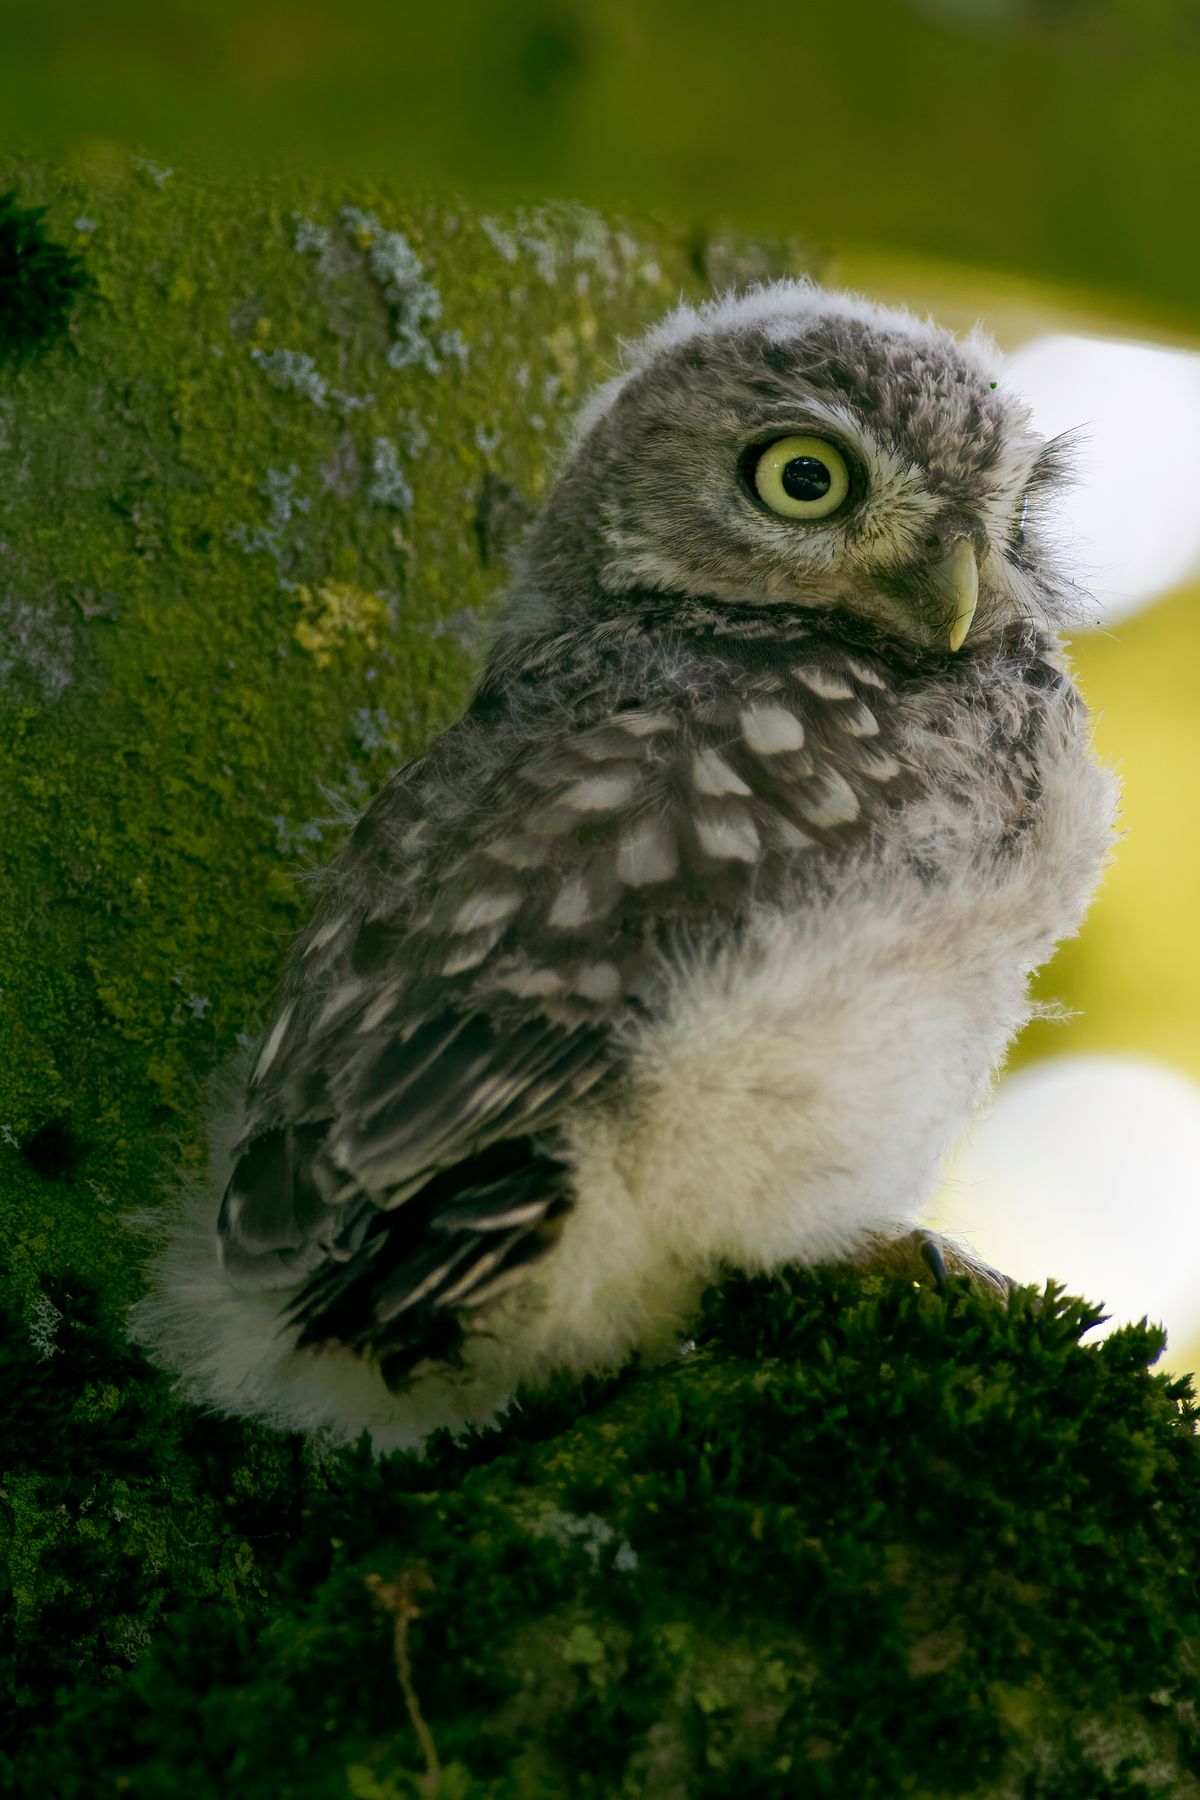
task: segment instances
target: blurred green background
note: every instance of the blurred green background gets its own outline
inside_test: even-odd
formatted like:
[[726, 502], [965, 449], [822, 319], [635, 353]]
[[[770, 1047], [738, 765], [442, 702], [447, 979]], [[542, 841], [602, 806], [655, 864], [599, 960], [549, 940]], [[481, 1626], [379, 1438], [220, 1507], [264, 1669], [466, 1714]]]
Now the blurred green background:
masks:
[[1198, 163], [1195, 104], [1200, 12], [1189, 0], [862, 0], [847, 6], [736, 6], [716, 0], [440, 0], [436, 6], [391, 5], [375, 0], [189, 0], [166, 7], [128, 0], [96, 7], [78, 0], [7, 0], [1, 5], [0, 114], [7, 135], [63, 145], [89, 139], [154, 144], [157, 157], [386, 174], [493, 198], [505, 190], [732, 218], [745, 230], [804, 231], [829, 246], [868, 244], [1013, 270], [1138, 299], [1159, 316], [1194, 322], [1200, 304], [1200, 241], [1192, 228]]

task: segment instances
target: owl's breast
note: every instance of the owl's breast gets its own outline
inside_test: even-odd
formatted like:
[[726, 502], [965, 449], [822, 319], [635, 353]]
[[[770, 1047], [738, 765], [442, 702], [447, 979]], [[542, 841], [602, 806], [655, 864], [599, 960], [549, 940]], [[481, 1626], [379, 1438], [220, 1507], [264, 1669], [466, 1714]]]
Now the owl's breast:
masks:
[[908, 683], [892, 721], [892, 751], [910, 773], [910, 799], [894, 818], [893, 848], [915, 858], [932, 878], [954, 879], [964, 866], [1002, 871], [1012, 859], [1048, 857], [1052, 863], [1077, 839], [1084, 855], [1101, 856], [1095, 846], [1097, 808], [1104, 819], [1104, 847], [1111, 841], [1111, 798], [1089, 742], [1087, 710], [1077, 689], [1050, 646], [1031, 646], [1026, 638], [1008, 655], [998, 651], [953, 664], [927, 681]]

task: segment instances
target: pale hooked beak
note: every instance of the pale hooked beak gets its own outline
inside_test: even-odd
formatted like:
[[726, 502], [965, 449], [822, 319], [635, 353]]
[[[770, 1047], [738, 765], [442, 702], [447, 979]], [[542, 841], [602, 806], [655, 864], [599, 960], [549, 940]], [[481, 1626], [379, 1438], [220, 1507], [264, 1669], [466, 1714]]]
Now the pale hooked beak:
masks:
[[949, 630], [949, 649], [956, 653], [966, 640], [976, 609], [978, 598], [978, 570], [974, 547], [968, 538], [959, 536], [933, 570], [938, 585], [946, 595], [953, 608]]

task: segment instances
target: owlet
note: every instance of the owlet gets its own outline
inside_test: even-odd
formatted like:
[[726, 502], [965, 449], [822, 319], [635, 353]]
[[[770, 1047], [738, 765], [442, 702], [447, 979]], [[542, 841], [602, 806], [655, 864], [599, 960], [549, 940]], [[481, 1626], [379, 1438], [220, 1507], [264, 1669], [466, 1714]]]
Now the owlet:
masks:
[[670, 314], [585, 409], [573, 448], [521, 553], [483, 675], [464, 716], [378, 793], [327, 872], [313, 917], [292, 948], [215, 1180], [177, 1206], [134, 1330], [198, 1397], [221, 1409], [397, 1448], [498, 1416], [519, 1385], [665, 1353], [721, 1272], [850, 1258], [909, 1232], [1029, 1006], [1028, 977], [1079, 923], [1113, 838], [1114, 783], [1097, 765], [1057, 634], [1083, 600], [1045, 531], [1065, 454], [1038, 436], [988, 344], [811, 284], [785, 282]]

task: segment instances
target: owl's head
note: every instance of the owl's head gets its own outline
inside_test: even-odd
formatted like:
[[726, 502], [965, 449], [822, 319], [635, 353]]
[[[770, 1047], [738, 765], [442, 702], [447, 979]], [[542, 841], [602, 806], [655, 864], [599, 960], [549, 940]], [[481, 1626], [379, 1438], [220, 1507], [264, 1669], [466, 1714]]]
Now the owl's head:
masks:
[[1054, 556], [1045, 529], [1046, 504], [1068, 473], [1062, 443], [1038, 437], [1023, 401], [1003, 388], [996, 349], [978, 334], [964, 341], [923, 319], [790, 280], [674, 312], [634, 347], [625, 370], [596, 394], [582, 416], [574, 448], [528, 544], [520, 585], [526, 615], [595, 616], [596, 608], [648, 589], [719, 601], [846, 609], [894, 635], [949, 652], [984, 643], [999, 627], [1023, 617], [1054, 625], [1079, 608], [1082, 596]]

